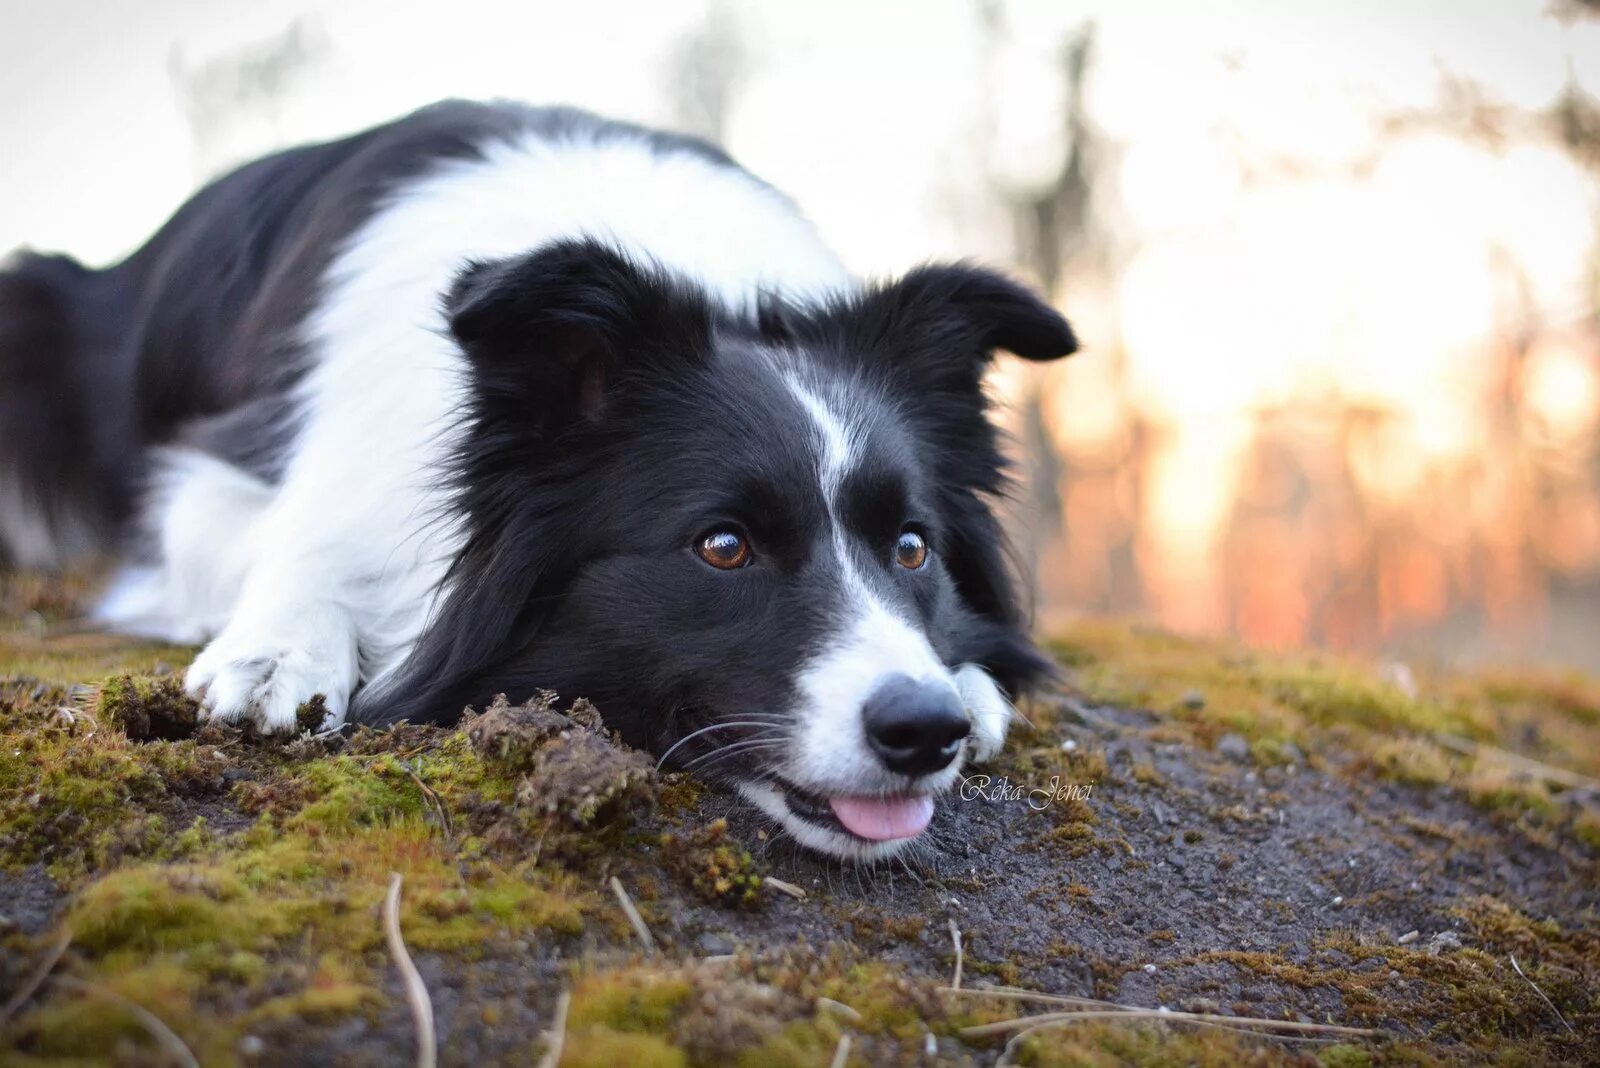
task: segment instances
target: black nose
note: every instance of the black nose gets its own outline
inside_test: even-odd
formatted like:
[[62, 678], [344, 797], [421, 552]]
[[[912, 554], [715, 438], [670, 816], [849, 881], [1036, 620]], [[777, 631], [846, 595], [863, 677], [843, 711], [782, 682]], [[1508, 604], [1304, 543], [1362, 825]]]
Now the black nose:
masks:
[[947, 686], [921, 682], [904, 675], [896, 675], [882, 683], [867, 700], [862, 710], [868, 743], [889, 770], [913, 776], [927, 774], [943, 769], [955, 759], [970, 728], [970, 723], [953, 689]]

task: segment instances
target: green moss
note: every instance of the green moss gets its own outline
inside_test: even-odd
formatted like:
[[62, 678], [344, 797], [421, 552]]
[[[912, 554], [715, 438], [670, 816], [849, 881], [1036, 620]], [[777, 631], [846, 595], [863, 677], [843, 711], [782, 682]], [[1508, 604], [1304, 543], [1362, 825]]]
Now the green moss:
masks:
[[662, 859], [668, 868], [682, 878], [698, 895], [707, 900], [752, 907], [762, 901], [762, 879], [755, 871], [751, 855], [728, 836], [726, 819], [717, 819], [708, 825], [688, 831], [663, 835], [660, 841]]
[[642, 968], [614, 972], [592, 973], [581, 978], [574, 988], [568, 1018], [570, 1027], [580, 1028], [594, 1023], [615, 1031], [632, 1032], [663, 1032], [670, 1028], [694, 992], [692, 983], [682, 975]]
[[1600, 851], [1600, 810], [1592, 808], [1583, 808], [1575, 818], [1573, 828], [1575, 837], [1593, 850]]
[[1444, 784], [1451, 780], [1454, 770], [1448, 757], [1438, 746], [1419, 738], [1407, 737], [1380, 742], [1372, 753], [1371, 760], [1375, 769], [1387, 778], [1416, 785], [1429, 786]]
[[122, 674], [103, 679], [98, 691], [95, 709], [102, 722], [116, 727], [131, 739], [142, 741], [157, 739], [175, 740], [193, 736], [200, 720], [198, 705], [184, 693], [180, 680], [175, 675], [149, 676]]
[[688, 1068], [687, 1056], [664, 1039], [647, 1034], [615, 1031], [601, 1024], [568, 1031], [563, 1046], [561, 1064], [568, 1068]]
[[1170, 1065], [1185, 1065], [1194, 1068], [1236, 1068], [1241, 1064], [1269, 1068], [1305, 1064], [1298, 1051], [1261, 1045], [1232, 1032], [1217, 1030], [1175, 1030], [1160, 1024], [1126, 1022], [1105, 1023], [1083, 1022], [1043, 1031], [1021, 1040], [1017, 1063], [1044, 1068], [1163, 1068]]
[[811, 1068], [818, 1065], [830, 1064], [838, 1043], [838, 1029], [827, 1021], [801, 1020], [786, 1023], [778, 1035], [769, 1038], [753, 1048], [741, 1051], [735, 1063], [741, 1068]]
[[117, 731], [98, 726], [93, 717], [78, 715], [69, 719], [48, 705], [26, 704], [20, 708], [0, 706], [0, 866], [13, 869], [42, 862], [56, 879], [70, 883], [127, 857], [145, 856], [160, 851], [174, 816], [188, 799], [218, 793], [225, 760], [191, 742], [136, 745]]
[[[33, 634], [0, 630], [0, 712], [0, 865], [43, 863], [68, 886], [59, 923], [75, 932], [60, 971], [132, 999], [172, 1025], [205, 1064], [237, 1062], [241, 1035], [400, 1018], [379, 912], [391, 871], [402, 875], [401, 929], [407, 945], [476, 996], [474, 958], [492, 953], [497, 974], [520, 942], [578, 962], [563, 1065], [812, 1065], [829, 1063], [842, 1033], [853, 1035], [852, 1064], [921, 1063], [930, 1033], [945, 1060], [992, 1061], [1002, 1040], [962, 1040], [962, 1026], [1015, 1017], [1031, 1007], [940, 993], [954, 961], [938, 917], [902, 916], [816, 892], [805, 903], [765, 897], [752, 861], [717, 824], [703, 825], [700, 783], [679, 775], [656, 784], [643, 759], [616, 746], [582, 707], [565, 716], [543, 700], [471, 720], [467, 732], [413, 726], [278, 743], [191, 723], [175, 674], [187, 652]], [[1594, 687], [1574, 678], [1423, 679], [1418, 694], [1402, 693], [1369, 668], [1323, 656], [1269, 655], [1107, 624], [1074, 627], [1061, 650], [1090, 698], [1117, 697], [1155, 710], [1144, 741], [1213, 744], [1226, 731], [1241, 733], [1268, 784], [1286, 762], [1464, 792], [1489, 811], [1454, 827], [1411, 821], [1438, 849], [1483, 852], [1490, 825], [1571, 832], [1558, 846], [1571, 861], [1600, 846], [1600, 813], [1492, 754], [1464, 755], [1438, 741], [1447, 733], [1595, 775], [1600, 715]], [[1229, 964], [1265, 989], [1293, 993], [1288, 1005], [1335, 1005], [1334, 1018], [1404, 1032], [1410, 1041], [1313, 1047], [1125, 1021], [1044, 1031], [1020, 1044], [1022, 1064], [1320, 1064], [1324, 1065], [1591, 1062], [1600, 956], [1593, 916], [1533, 917], [1491, 898], [1455, 902], [1465, 948], [1434, 955], [1382, 933], [1337, 932], [1292, 961], [1274, 953], [1211, 953], [1163, 963], [1161, 983], [1177, 982], [1183, 963]], [[47, 986], [10, 1024], [0, 1046], [6, 1064], [153, 1062], [159, 1055], [135, 1017], [108, 1001]], [[1089, 736], [1071, 708], [1035, 701], [995, 770], [1021, 783], [1109, 783], [1134, 800], [1180, 789], [1137, 761], [1110, 770], [1095, 741], [1063, 752], [1064, 728]], [[718, 904], [780, 900], [782, 911], [819, 910], [842, 942], [784, 949], [741, 934], [736, 958], [675, 963], [686, 930], [660, 920], [684, 899], [672, 879]], [[1093, 801], [1053, 803], [1034, 845], [1063, 860], [1097, 851], [1132, 852], [1112, 824], [1139, 818], [1145, 806], [1095, 792]], [[643, 962], [603, 885], [617, 871], [630, 876], [666, 952]], [[1106, 883], [1066, 864], [1037, 893], [1089, 913], [1116, 899]], [[981, 932], [967, 931], [968, 982], [1029, 982], [1031, 963], [1000, 958]], [[1144, 956], [1108, 961], [1059, 942], [1050, 953], [1084, 957], [1098, 990], [1109, 994]], [[1511, 954], [1581, 1034], [1570, 1037], [1509, 961]], [[35, 959], [42, 947], [12, 932], [5, 945]], [[1148, 936], [1169, 951], [1192, 940], [1163, 929]], [[1177, 834], [1216, 843], [1220, 831], [1189, 826]], [[983, 888], [952, 876], [948, 887], [965, 898]], [[818, 1007], [823, 997], [847, 1004], [860, 1018]], [[48, 607], [48, 585], [19, 594]], [[482, 1005], [485, 1026], [498, 1026], [494, 1004]], [[98, 692], [72, 686], [101, 678]]]
[[[1600, 685], [1573, 675], [1547, 676], [1499, 672], [1482, 677], [1424, 676], [1413, 690], [1401, 688], [1374, 667], [1324, 654], [1258, 652], [1226, 640], [1190, 638], [1112, 623], [1086, 622], [1072, 626], [1050, 646], [1057, 656], [1073, 666], [1072, 679], [1092, 701], [1149, 707], [1163, 718], [1152, 735], [1211, 747], [1227, 732], [1245, 736], [1254, 763], [1266, 766], [1296, 762], [1298, 752], [1336, 752], [1350, 775], [1372, 773], [1412, 785], [1446, 785], [1461, 791], [1478, 806], [1527, 822], [1529, 827], [1579, 837], [1578, 810], [1559, 802], [1546, 782], [1496, 756], [1500, 749], [1588, 777], [1600, 777]], [[1047, 728], [1059, 714], [1044, 704], [1027, 709]], [[1483, 746], [1476, 758], [1456, 753], [1475, 741]]]

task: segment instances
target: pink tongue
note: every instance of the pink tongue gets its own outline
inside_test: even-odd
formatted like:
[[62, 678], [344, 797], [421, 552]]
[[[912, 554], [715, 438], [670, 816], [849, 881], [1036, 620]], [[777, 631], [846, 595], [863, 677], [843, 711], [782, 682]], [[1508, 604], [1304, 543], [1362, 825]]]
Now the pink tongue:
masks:
[[834, 797], [829, 800], [834, 813], [846, 829], [863, 838], [874, 840], [890, 840], [910, 837], [921, 833], [931, 821], [934, 809], [933, 797], [921, 796], [889, 799], [869, 797]]

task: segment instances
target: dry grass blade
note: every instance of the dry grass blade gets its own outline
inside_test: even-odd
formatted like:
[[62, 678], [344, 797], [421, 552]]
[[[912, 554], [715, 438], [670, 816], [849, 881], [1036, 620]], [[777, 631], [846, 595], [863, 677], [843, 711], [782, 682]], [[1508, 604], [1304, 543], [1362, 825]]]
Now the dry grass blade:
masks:
[[848, 1059], [851, 1047], [851, 1035], [843, 1034], [840, 1038], [829, 1068], [844, 1068]]
[[417, 1045], [416, 1062], [418, 1068], [434, 1068], [437, 1062], [437, 1045], [432, 1003], [425, 985], [405, 945], [399, 924], [399, 906], [402, 878], [400, 874], [393, 873], [383, 907], [383, 922], [389, 948], [401, 977], [404, 990], [414, 1021]]
[[1477, 742], [1455, 735], [1441, 733], [1432, 735], [1433, 740], [1445, 748], [1462, 755], [1478, 758], [1486, 756], [1548, 783], [1571, 789], [1600, 792], [1600, 780], [1547, 764], [1495, 746]]
[[22, 1008], [44, 982], [61, 958], [71, 941], [71, 930], [64, 930], [50, 946], [35, 968], [0, 1009], [0, 1030]]
[[995, 987], [961, 988], [945, 987], [936, 989], [948, 994], [989, 997], [1005, 1000], [1027, 1001], [1087, 1008], [1126, 1009], [1132, 1008], [1104, 1000], [1036, 992], [1014, 987]]
[[112, 990], [68, 976], [59, 976], [54, 981], [56, 985], [114, 1003], [131, 1014], [160, 1046], [172, 1062], [185, 1068], [199, 1068], [199, 1063], [183, 1039], [148, 1009]]
[[1529, 985], [1561, 1023], [1569, 1033], [1576, 1033], [1570, 1024], [1549, 998], [1542, 990], [1521, 968], [1514, 955], [1510, 955], [1509, 959], [1514, 969]]
[[1083, 1011], [1046, 1013], [962, 1028], [960, 1032], [964, 1037], [982, 1037], [1022, 1030], [1029, 1031], [1044, 1027], [1064, 1025], [1079, 1021], [1099, 1019], [1144, 1019], [1280, 1032], [1359, 1037], [1377, 1037], [1383, 1033], [1372, 1029], [1275, 1019], [1146, 1009], [1126, 1006], [1104, 1009], [1087, 1009]]
[[964, 952], [962, 934], [955, 920], [951, 918], [948, 922], [948, 927], [953, 943], [955, 960], [952, 980], [950, 986], [950, 990], [961, 990], [964, 959]]
[[571, 989], [563, 989], [556, 1004], [550, 1028], [546, 1033], [546, 1049], [539, 1062], [538, 1068], [557, 1068], [563, 1052], [567, 1018], [570, 1009]]
[[620, 905], [647, 951], [652, 955], [657, 952], [657, 946], [653, 936], [637, 908], [618, 878], [614, 876], [610, 878], [610, 886]]
[[425, 800], [429, 802], [447, 836], [454, 837], [453, 819], [440, 796], [427, 785], [408, 761], [401, 760], [397, 763], [413, 781], [423, 795]]
[[862, 1017], [860, 1012], [848, 1004], [826, 997], [819, 997], [816, 1002], [819, 1009], [825, 1010], [855, 1022], [860, 1022]]
[[807, 896], [807, 892], [801, 887], [773, 877], [768, 876], [763, 878], [763, 883], [770, 888], [800, 900], [804, 900]]

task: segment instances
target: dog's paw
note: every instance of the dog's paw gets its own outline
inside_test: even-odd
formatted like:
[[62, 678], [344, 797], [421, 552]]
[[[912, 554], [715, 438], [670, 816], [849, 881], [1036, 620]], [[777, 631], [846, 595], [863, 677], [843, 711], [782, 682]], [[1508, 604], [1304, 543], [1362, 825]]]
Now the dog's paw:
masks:
[[197, 657], [186, 674], [186, 689], [202, 706], [203, 714], [209, 719], [232, 724], [252, 723], [265, 733], [293, 733], [297, 728], [297, 712], [302, 705], [320, 696], [327, 710], [320, 729], [327, 729], [343, 723], [355, 677], [354, 656], [326, 650], [315, 651], [282, 643], [265, 643], [236, 640], [226, 630]]
[[971, 756], [976, 761], [983, 761], [994, 755], [1002, 745], [1014, 712], [1013, 707], [987, 672], [977, 665], [967, 664], [956, 671], [955, 678], [964, 705], [972, 722], [972, 731], [969, 737]]

